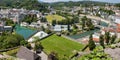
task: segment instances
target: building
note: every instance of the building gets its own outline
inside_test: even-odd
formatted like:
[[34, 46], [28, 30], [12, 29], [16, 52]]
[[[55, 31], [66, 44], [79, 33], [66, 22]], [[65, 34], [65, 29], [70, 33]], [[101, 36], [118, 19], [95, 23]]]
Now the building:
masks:
[[54, 31], [59, 32], [68, 30], [68, 25], [55, 25], [54, 27]]
[[25, 60], [41, 60], [40, 56], [39, 56], [25, 47], [21, 46], [16, 56], [20, 59]]
[[48, 34], [42, 31], [41, 31], [37, 33], [29, 39], [28, 38], [28, 42], [33, 42], [34, 41], [36, 37], [40, 39], [44, 38], [44, 37], [48, 36]]

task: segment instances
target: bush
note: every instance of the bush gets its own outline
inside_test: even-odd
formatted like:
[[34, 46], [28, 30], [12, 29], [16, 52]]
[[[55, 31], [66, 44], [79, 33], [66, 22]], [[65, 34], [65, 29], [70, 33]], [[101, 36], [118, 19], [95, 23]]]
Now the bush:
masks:
[[17, 52], [18, 52], [18, 48], [5, 52], [6, 54], [12, 56], [16, 56]]

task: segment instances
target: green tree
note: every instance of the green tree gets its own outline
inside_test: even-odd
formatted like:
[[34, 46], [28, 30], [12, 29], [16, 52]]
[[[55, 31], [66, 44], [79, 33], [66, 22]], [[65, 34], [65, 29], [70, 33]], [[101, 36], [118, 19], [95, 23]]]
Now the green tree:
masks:
[[47, 22], [47, 19], [44, 17], [43, 17], [39, 20], [42, 22]]
[[92, 51], [96, 46], [94, 41], [93, 40], [92, 33], [89, 38], [88, 45], [89, 49]]
[[44, 26], [41, 26], [41, 30], [44, 31], [45, 31], [45, 30]]
[[3, 44], [5, 45], [2, 45], [6, 48], [10, 48], [15, 47], [19, 45], [19, 41], [13, 36], [12, 35], [7, 37], [6, 36], [6, 40], [5, 38]]
[[30, 15], [26, 15], [22, 21], [25, 22], [29, 23], [30, 25], [32, 22], [36, 22], [37, 20], [37, 16], [34, 14], [28, 14]]
[[78, 29], [77, 25], [73, 24], [73, 28], [76, 29]]
[[99, 40], [101, 42], [99, 42], [102, 47], [105, 48], [104, 43], [104, 35], [100, 35]]
[[107, 45], [110, 43], [110, 33], [109, 32], [105, 32], [105, 38]]
[[26, 46], [28, 49], [32, 49], [31, 44], [29, 42]]
[[40, 42], [35, 42], [35, 45], [34, 50], [38, 50], [39, 49], [43, 50], [43, 47]]
[[52, 20], [52, 24], [54, 27], [57, 23], [57, 21], [56, 20]]
[[82, 24], [82, 30], [86, 29], [85, 28], [85, 20], [87, 20], [87, 17], [85, 16], [81, 18]]
[[20, 45], [26, 46], [28, 43], [27, 41], [23, 40], [21, 40], [20, 43]]
[[57, 55], [57, 53], [53, 52], [51, 52], [48, 56], [48, 60], [58, 60]]
[[111, 37], [111, 42], [109, 43], [113, 44], [115, 41], [117, 37], [118, 36], [114, 35]]
[[45, 32], [49, 34], [52, 32], [51, 30], [47, 28], [46, 30], [45, 28]]

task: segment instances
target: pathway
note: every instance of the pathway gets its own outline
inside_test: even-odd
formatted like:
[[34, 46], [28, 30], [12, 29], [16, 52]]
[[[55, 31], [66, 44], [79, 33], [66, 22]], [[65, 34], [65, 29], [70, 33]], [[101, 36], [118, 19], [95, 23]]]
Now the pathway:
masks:
[[39, 54], [38, 54], [41, 58], [41, 60], [48, 60], [48, 57], [43, 51]]

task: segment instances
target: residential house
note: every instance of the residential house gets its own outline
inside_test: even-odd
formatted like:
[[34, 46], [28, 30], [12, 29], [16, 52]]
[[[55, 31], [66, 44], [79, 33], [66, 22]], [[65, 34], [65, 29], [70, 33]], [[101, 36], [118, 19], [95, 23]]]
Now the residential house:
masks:
[[29, 24], [25, 22], [23, 22], [19, 25], [24, 26], [28, 26]]
[[55, 25], [54, 27], [54, 31], [59, 32], [68, 30], [68, 25]]
[[25, 60], [41, 60], [40, 56], [39, 56], [35, 53], [29, 50], [28, 48], [21, 46], [19, 50], [20, 51], [18, 51], [16, 56], [20, 59]]

